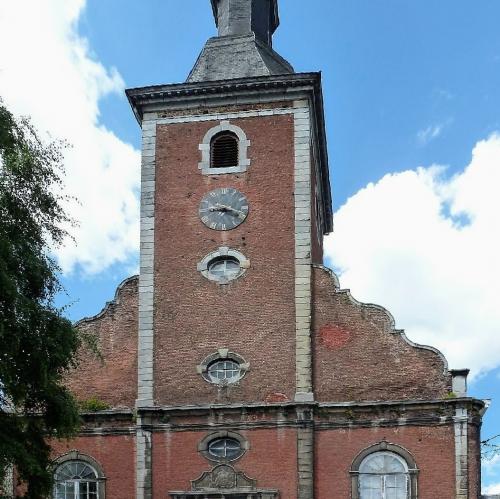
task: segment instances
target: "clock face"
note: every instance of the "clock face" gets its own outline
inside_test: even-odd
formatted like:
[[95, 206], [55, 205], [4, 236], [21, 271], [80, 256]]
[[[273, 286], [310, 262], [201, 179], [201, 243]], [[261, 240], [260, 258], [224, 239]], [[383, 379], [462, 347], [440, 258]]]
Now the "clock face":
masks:
[[246, 196], [239, 191], [233, 188], [218, 188], [206, 194], [201, 201], [199, 209], [199, 215], [202, 222], [211, 229], [216, 230], [230, 230], [240, 225], [246, 219], [249, 210], [249, 206]]

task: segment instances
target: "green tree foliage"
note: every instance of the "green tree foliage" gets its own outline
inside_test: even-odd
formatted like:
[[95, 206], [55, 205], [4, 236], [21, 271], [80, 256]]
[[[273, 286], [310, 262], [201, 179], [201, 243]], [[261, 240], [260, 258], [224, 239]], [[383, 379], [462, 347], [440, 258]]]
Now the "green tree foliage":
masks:
[[74, 365], [75, 356], [80, 344], [78, 333], [55, 305], [54, 297], [62, 289], [58, 279], [59, 269], [48, 248], [60, 245], [67, 234], [64, 228], [72, 224], [62, 208], [62, 144], [58, 142], [47, 144], [40, 140], [27, 119], [16, 120], [0, 101], [0, 401], [0, 485], [2, 470], [14, 463], [19, 479], [26, 484], [26, 498], [37, 499], [50, 495], [52, 480], [48, 439], [72, 437], [79, 425], [78, 405], [62, 383], [65, 372]]

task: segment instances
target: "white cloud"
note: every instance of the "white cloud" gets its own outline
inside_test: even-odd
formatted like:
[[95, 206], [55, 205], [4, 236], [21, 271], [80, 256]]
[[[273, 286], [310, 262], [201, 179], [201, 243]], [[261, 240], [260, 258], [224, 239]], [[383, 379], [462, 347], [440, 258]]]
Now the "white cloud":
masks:
[[81, 204], [72, 203], [69, 212], [81, 225], [73, 231], [78, 246], [69, 243], [57, 252], [60, 263], [67, 273], [80, 264], [88, 273], [97, 272], [114, 263], [128, 261], [138, 250], [138, 219], [139, 153], [131, 146], [123, 142], [99, 123], [99, 100], [110, 93], [123, 94], [124, 82], [116, 70], [105, 68], [92, 54], [87, 41], [78, 34], [77, 22], [85, 6], [85, 0], [3, 0], [0, 5], [0, 93], [6, 105], [16, 114], [29, 115], [39, 131], [48, 131], [52, 137], [66, 139], [73, 147], [67, 151], [65, 164], [67, 171], [66, 184], [68, 193], [77, 197]]
[[500, 483], [495, 483], [497, 484], [493, 484], [486, 487], [483, 492], [485, 494], [500, 494]]
[[339, 271], [342, 285], [351, 288], [356, 298], [386, 306], [394, 314], [398, 327], [405, 328], [409, 337], [417, 342], [436, 346], [444, 352], [453, 368], [471, 367], [474, 375], [500, 365], [500, 308], [498, 304], [500, 272], [500, 197], [497, 192], [500, 181], [500, 135], [494, 135], [474, 146], [471, 162], [462, 172], [450, 179], [445, 177], [445, 168], [436, 166], [387, 175], [375, 184], [370, 184], [352, 197], [336, 212], [335, 233], [326, 239], [326, 254]]
[[500, 483], [497, 483], [499, 484], [489, 486], [487, 487], [486, 488], [484, 492], [486, 494], [500, 494]]
[[440, 136], [442, 132], [446, 125], [447, 124], [442, 124], [432, 125], [422, 130], [417, 133], [417, 140], [419, 144], [423, 146]]
[[487, 481], [492, 478], [495, 482], [485, 487], [483, 491], [484, 494], [500, 494], [500, 482], [497, 482], [498, 478], [500, 474], [500, 455], [496, 455], [493, 459], [489, 460], [483, 460], [483, 468], [482, 466], [483, 474], [483, 478]]

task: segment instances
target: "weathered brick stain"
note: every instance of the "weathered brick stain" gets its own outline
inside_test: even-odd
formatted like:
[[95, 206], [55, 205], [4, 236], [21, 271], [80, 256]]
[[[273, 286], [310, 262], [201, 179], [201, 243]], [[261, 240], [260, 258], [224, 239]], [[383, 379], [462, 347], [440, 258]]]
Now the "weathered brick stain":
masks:
[[327, 349], [334, 350], [340, 348], [344, 346], [350, 341], [351, 333], [345, 328], [329, 324], [319, 327], [320, 344]]

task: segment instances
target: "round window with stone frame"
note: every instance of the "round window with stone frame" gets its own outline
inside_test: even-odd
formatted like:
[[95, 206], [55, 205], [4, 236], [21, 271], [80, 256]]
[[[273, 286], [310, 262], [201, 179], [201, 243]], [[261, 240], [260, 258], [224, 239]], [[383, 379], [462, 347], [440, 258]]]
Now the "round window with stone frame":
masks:
[[239, 381], [241, 374], [241, 369], [240, 364], [232, 359], [228, 358], [229, 359], [221, 359], [213, 361], [208, 367], [207, 373], [212, 383], [219, 384], [230, 384]]
[[242, 276], [250, 266], [250, 261], [241, 253], [227, 247], [220, 247], [215, 251], [210, 253], [206, 256], [198, 263], [197, 268], [205, 278], [218, 284], [224, 285]]
[[243, 378], [250, 368], [249, 364], [240, 356], [223, 348], [221, 348], [215, 353], [206, 357], [203, 361], [197, 368], [198, 371], [206, 381], [214, 385], [225, 386], [237, 383]]
[[208, 263], [208, 274], [212, 280], [220, 282], [226, 282], [237, 278], [241, 274], [241, 269], [239, 260], [233, 257], [227, 256], [221, 256], [216, 258], [215, 258]]
[[198, 451], [207, 459], [214, 462], [223, 463], [228, 463], [240, 459], [250, 447], [248, 440], [238, 433], [229, 431], [219, 431], [221, 432], [212, 433], [206, 436], [198, 445]]
[[235, 439], [228, 437], [221, 438], [217, 438], [211, 441], [208, 446], [208, 451], [211, 456], [215, 459], [220, 460], [228, 460], [228, 461], [236, 459], [242, 455], [243, 450], [239, 441]]

